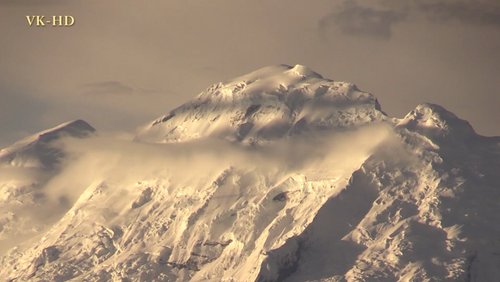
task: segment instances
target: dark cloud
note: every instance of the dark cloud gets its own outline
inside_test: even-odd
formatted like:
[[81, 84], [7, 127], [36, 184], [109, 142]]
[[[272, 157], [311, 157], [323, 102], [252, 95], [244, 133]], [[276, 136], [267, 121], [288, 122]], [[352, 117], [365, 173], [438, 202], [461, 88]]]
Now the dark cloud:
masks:
[[341, 5], [337, 7], [329, 14], [320, 19], [318, 24], [320, 31], [323, 35], [330, 27], [335, 26], [345, 34], [377, 37], [387, 39], [391, 37], [393, 26], [408, 19], [411, 16], [416, 16], [423, 15], [425, 19], [434, 22], [444, 23], [452, 21], [457, 21], [464, 24], [479, 25], [486, 25], [500, 27], [500, 3], [495, 0], [473, 1], [445, 0], [415, 0], [410, 2], [402, 3], [398, 0], [389, 0], [374, 2], [370, 1], [358, 2], [354, 0], [347, 0]]
[[87, 95], [127, 95], [135, 93], [134, 88], [133, 88], [118, 81], [104, 81], [91, 83], [86, 84], [81, 87], [82, 91], [82, 94]]
[[323, 34], [332, 25], [337, 26], [343, 33], [355, 35], [365, 35], [383, 38], [390, 38], [392, 31], [392, 26], [396, 23], [400, 22], [405, 19], [407, 15], [406, 11], [400, 10], [393, 10], [385, 8], [377, 8], [364, 5], [360, 5], [355, 1], [345, 1], [342, 6], [335, 10], [331, 13], [324, 17], [319, 22], [319, 28]]
[[452, 20], [458, 21], [465, 24], [488, 25], [500, 27], [500, 2], [496, 1], [451, 1], [432, 1], [416, 2], [416, 6], [418, 10], [426, 15], [428, 19], [438, 22], [444, 22]]

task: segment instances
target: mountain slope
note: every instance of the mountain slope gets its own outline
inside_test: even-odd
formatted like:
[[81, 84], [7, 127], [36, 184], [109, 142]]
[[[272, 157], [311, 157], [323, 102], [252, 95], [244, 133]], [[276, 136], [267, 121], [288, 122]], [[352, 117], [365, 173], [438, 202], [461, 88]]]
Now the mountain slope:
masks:
[[[469, 124], [439, 105], [421, 104], [402, 119], [386, 117], [373, 95], [358, 90], [353, 84], [328, 80], [306, 67], [281, 65], [268, 67], [209, 88], [194, 99], [141, 128], [134, 143], [90, 137], [67, 145], [78, 157], [60, 169], [58, 183], [85, 187], [64, 215], [37, 240], [26, 241], [24, 246], [11, 250], [0, 259], [0, 276], [17, 281], [32, 280], [62, 281], [66, 280], [101, 281], [117, 280], [144, 281], [494, 281], [500, 280], [500, 205], [500, 181], [496, 173], [500, 170], [500, 138], [478, 136]], [[89, 183], [73, 176], [75, 171], [81, 174], [98, 163], [100, 174], [95, 174]]]
[[287, 278], [287, 281], [304, 281], [317, 280], [333, 277], [338, 280], [363, 281], [493, 281], [500, 279], [500, 240], [499, 210], [500, 188], [497, 173], [500, 168], [500, 138], [489, 138], [476, 135], [469, 124], [437, 105], [422, 104], [400, 121], [396, 129], [400, 140], [372, 155], [352, 177], [349, 184], [338, 197], [331, 198], [321, 209], [303, 234], [291, 239], [283, 246], [273, 251], [261, 268], [260, 280], [271, 280]]
[[96, 130], [82, 120], [68, 122], [26, 138], [0, 151], [0, 254], [13, 245], [40, 233], [49, 223], [53, 222], [68, 209], [65, 198], [61, 194], [55, 202], [47, 196], [46, 186], [60, 170], [65, 156], [65, 150], [57, 144], [65, 137], [82, 138], [87, 137]]

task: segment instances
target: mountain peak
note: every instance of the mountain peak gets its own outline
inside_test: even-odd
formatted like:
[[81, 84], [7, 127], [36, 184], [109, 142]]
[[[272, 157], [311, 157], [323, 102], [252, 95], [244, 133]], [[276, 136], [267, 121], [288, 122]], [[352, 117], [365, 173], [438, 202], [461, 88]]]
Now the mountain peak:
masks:
[[294, 66], [283, 64], [278, 65], [266, 66], [246, 74], [240, 76], [226, 82], [225, 84], [235, 83], [240, 82], [248, 82], [250, 83], [264, 79], [267, 80], [280, 80], [284, 81], [291, 80], [309, 78], [323, 78], [322, 76], [308, 67], [298, 64]]
[[471, 125], [466, 121], [461, 119], [451, 112], [439, 105], [430, 103], [423, 103], [418, 105], [415, 109], [408, 113], [403, 119], [399, 121], [398, 125], [403, 126], [409, 129], [418, 131], [427, 135], [440, 136], [442, 137], [450, 135], [475, 135], [475, 132]]
[[215, 84], [208, 88], [193, 100], [175, 109], [141, 128], [135, 139], [155, 143], [181, 142], [209, 136], [221, 137], [225, 139], [253, 143], [270, 140], [307, 131], [354, 127], [374, 121], [379, 121], [386, 118], [373, 94], [360, 91], [354, 84], [345, 82], [328, 80], [307, 67], [300, 65], [276, 65], [262, 68], [231, 80]]
[[81, 135], [85, 135], [92, 132], [95, 132], [95, 130], [90, 124], [85, 121], [80, 119], [70, 121], [66, 122], [54, 127], [41, 132], [37, 134], [40, 138], [46, 137], [50, 135], [63, 133], [63, 132], [75, 137], [80, 137]]
[[306, 77], [323, 78], [322, 76], [308, 67], [303, 65], [298, 64], [292, 67], [290, 66], [289, 65], [290, 69], [286, 72], [292, 72], [299, 75]]
[[64, 136], [83, 138], [96, 131], [92, 126], [83, 120], [78, 119], [70, 121], [64, 123], [49, 129], [39, 132], [21, 140], [4, 149], [0, 150], [0, 162], [7, 163], [17, 166], [39, 166], [50, 167], [54, 165], [56, 160], [61, 156], [60, 152], [51, 148], [53, 142]]

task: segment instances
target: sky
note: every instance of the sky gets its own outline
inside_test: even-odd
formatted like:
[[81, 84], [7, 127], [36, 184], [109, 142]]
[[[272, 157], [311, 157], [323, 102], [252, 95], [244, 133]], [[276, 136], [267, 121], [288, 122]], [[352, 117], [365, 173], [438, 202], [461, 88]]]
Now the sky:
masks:
[[[116, 0], [0, 0], [0, 148], [28, 135], [73, 119], [84, 119], [100, 131], [113, 132], [130, 132], [190, 99], [212, 84], [233, 78], [265, 66], [279, 64], [303, 64], [330, 79], [354, 82], [360, 89], [374, 94], [390, 116], [402, 117], [422, 102], [437, 103], [470, 122], [478, 133], [489, 136], [500, 135], [500, 4], [497, 0], [344, 0], [340, 1], [324, 0], [295, 1], [289, 0], [175, 0], [150, 0], [146, 1]], [[30, 15], [72, 15], [76, 23], [70, 27], [30, 27], [25, 18]]]

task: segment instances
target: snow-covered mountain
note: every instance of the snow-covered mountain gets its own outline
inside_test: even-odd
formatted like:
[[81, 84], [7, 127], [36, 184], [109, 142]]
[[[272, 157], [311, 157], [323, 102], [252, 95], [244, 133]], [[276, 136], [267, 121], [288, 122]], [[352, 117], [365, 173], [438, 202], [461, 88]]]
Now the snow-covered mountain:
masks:
[[90, 125], [81, 120], [68, 122], [26, 138], [5, 149], [0, 150], [0, 253], [16, 244], [28, 239], [41, 232], [49, 224], [57, 220], [67, 209], [68, 204], [62, 193], [55, 201], [47, 197], [45, 188], [52, 178], [60, 172], [66, 152], [58, 143], [64, 137], [82, 138], [87, 137], [95, 131]]
[[360, 91], [353, 83], [330, 81], [304, 66], [298, 65], [292, 67], [284, 65], [266, 67], [227, 82], [214, 84], [200, 94], [192, 101], [173, 110], [142, 128], [137, 136], [137, 140], [159, 143], [184, 142], [210, 136], [214, 136], [232, 141], [242, 141], [246, 143], [259, 143], [312, 130], [321, 130], [344, 129], [377, 121], [382, 121], [385, 117], [374, 95]]
[[67, 136], [80, 138], [88, 136], [96, 130], [82, 119], [68, 122], [26, 138], [16, 143], [9, 147], [0, 150], [0, 165], [6, 166], [23, 167], [44, 168], [51, 169], [55, 167], [63, 156], [63, 152], [53, 145], [61, 138]]
[[[10, 215], [9, 230], [20, 232], [29, 228], [16, 219], [22, 211], [13, 207], [24, 196], [9, 185], [17, 175], [13, 169], [21, 163], [24, 169], [40, 168], [51, 173], [50, 180], [39, 185], [49, 199], [61, 199], [60, 195], [70, 194], [52, 214], [52, 220], [45, 220], [33, 212], [23, 216], [33, 223], [41, 222], [45, 226], [14, 242], [1, 243], [0, 277], [15, 281], [237, 281], [500, 281], [500, 137], [486, 137], [476, 134], [470, 124], [438, 105], [421, 104], [402, 119], [387, 117], [373, 95], [359, 90], [354, 84], [329, 80], [302, 65], [267, 67], [229, 81], [213, 85], [192, 100], [139, 129], [134, 142], [98, 137], [68, 140], [63, 138], [49, 147], [35, 147], [32, 142], [23, 142], [1, 153], [0, 183], [5, 214]], [[55, 147], [66, 156], [55, 166], [47, 164], [45, 155]], [[76, 128], [92, 130], [83, 121]], [[44, 201], [32, 196], [33, 206]]]

